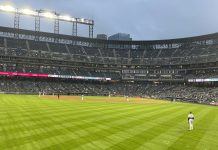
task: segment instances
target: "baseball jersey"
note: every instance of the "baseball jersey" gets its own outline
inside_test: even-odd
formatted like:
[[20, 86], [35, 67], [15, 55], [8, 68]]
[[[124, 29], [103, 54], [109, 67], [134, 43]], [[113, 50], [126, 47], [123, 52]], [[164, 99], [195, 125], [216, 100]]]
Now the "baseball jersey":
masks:
[[194, 119], [194, 115], [192, 114], [188, 114], [188, 121], [193, 121]]

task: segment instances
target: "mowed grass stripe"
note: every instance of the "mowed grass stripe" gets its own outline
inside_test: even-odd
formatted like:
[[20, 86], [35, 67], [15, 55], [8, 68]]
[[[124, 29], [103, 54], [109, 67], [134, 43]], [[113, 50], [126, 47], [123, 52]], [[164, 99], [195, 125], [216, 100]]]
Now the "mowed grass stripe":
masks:
[[[215, 112], [215, 111], [211, 109], [206, 111], [208, 112], [203, 116], [198, 119], [195, 119], [196, 123], [195, 124], [195, 130], [192, 131], [187, 134], [186, 132], [181, 135], [172, 145], [170, 145], [169, 149], [175, 149], [177, 147], [182, 146], [186, 149], [195, 149], [196, 145], [197, 146], [201, 139], [204, 135], [206, 131], [206, 128], [208, 128], [211, 122], [212, 124], [215, 119], [215, 117], [211, 117], [209, 116]], [[204, 120], [208, 120], [204, 123], [202, 123]], [[192, 139], [190, 142], [191, 137]], [[202, 124], [200, 125], [199, 125], [200, 123]], [[187, 144], [184, 144], [185, 142]], [[183, 144], [181, 144], [182, 142]], [[201, 129], [198, 129], [199, 128]]]
[[[49, 141], [50, 139], [54, 139], [60, 137], [56, 142], [59, 141], [66, 139], [68, 133], [69, 134], [70, 132], [70, 139], [72, 135], [73, 137], [77, 137], [82, 134], [87, 134], [85, 135], [89, 134], [88, 130], [89, 128], [91, 132], [92, 131], [99, 128], [100, 130], [102, 127], [101, 122], [105, 122], [103, 121], [101, 121], [97, 124], [89, 124], [85, 123], [83, 126], [79, 125], [80, 128], [78, 129], [79, 128], [74, 129], [72, 125], [68, 128], [65, 127], [65, 128], [60, 131], [61, 132], [56, 131], [56, 132], [61, 133], [54, 136], [55, 135], [50, 135], [48, 138], [46, 133], [46, 137], [41, 137], [41, 135], [39, 139], [39, 137], [36, 137], [36, 139], [32, 139], [32, 138], [30, 139], [34, 140], [45, 143], [42, 145], [44, 146], [49, 144], [48, 140]], [[120, 117], [118, 118], [113, 118], [109, 119], [112, 121], [116, 121], [115, 120], [120, 118]], [[66, 130], [67, 129], [68, 131], [66, 133], [62, 131], [62, 130]], [[97, 119], [95, 118], [91, 118], [95, 120]], [[108, 126], [102, 126], [105, 128]], [[55, 132], [55, 131], [52, 131], [54, 132], [50, 132], [53, 133]], [[107, 122], [105, 118], [106, 123]], [[136, 113], [137, 115], [137, 110]], [[166, 109], [168, 109], [167, 107]]]
[[[175, 103], [170, 104], [157, 104], [157, 108], [152, 104], [139, 104], [117, 103], [93, 102], [71, 101], [39, 100], [38, 96], [35, 96], [31, 99], [32, 96], [14, 96], [7, 95], [6, 97], [0, 95], [0, 118], [5, 118], [0, 120], [0, 143], [3, 139], [6, 141], [1, 143], [4, 146], [0, 149], [21, 150], [54, 149], [105, 149], [109, 148], [116, 149], [172, 149], [170, 146], [175, 144], [177, 140], [182, 142], [183, 146], [177, 145], [172, 148], [176, 150], [187, 148], [187, 145], [194, 140], [194, 145], [191, 149], [203, 150], [208, 149], [216, 149], [217, 147], [216, 139], [218, 138], [218, 111], [217, 107], [214, 107], [199, 105]], [[194, 111], [195, 117], [196, 115], [194, 134], [185, 137], [184, 134], [190, 134], [187, 130], [187, 114], [190, 110]], [[20, 131], [4, 130], [7, 126], [18, 129], [18, 126], [26, 130]], [[72, 110], [73, 114], [83, 110], [83, 117], [76, 117], [68, 110]], [[5, 145], [10, 137], [13, 146], [6, 147]], [[40, 125], [33, 130], [29, 128], [32, 126], [36, 126], [35, 122]], [[175, 124], [170, 120], [176, 117]], [[96, 110], [99, 114], [92, 115], [90, 114], [96, 113]], [[183, 135], [186, 140], [182, 140]], [[26, 142], [21, 140], [26, 138]], [[86, 111], [91, 109], [95, 111]], [[48, 119], [50, 123], [46, 123]], [[2, 124], [4, 124], [4, 128], [2, 128]], [[124, 109], [128, 107], [131, 109]], [[90, 115], [91, 117], [86, 117]], [[125, 140], [126, 142], [124, 147]]]
[[[173, 126], [173, 127], [160, 134], [160, 135], [154, 138], [150, 141], [145, 143], [141, 146], [140, 145], [139, 150], [141, 149], [142, 150], [146, 148], [151, 150], [160, 149], [172, 149], [170, 148], [169, 148], [180, 136], [184, 134], [187, 134], [191, 131], [188, 131], [187, 115], [188, 111], [183, 115], [185, 116], [176, 117], [174, 121], [174, 122], [168, 124], [168, 126]], [[198, 108], [194, 110], [195, 114], [199, 119], [204, 117], [208, 114], [209, 110], [210, 109], [203, 109], [200, 107], [196, 107]], [[184, 147], [185, 143], [184, 142], [182, 147]], [[162, 128], [166, 129], [164, 126]]]
[[[54, 126], [56, 125], [66, 121], [67, 123], [68, 119], [62, 120], [59, 120], [59, 122], [53, 122], [53, 120], [52, 120], [49, 118], [44, 121], [48, 121], [52, 124], [51, 125], [46, 123], [48, 123], [48, 122], [39, 125], [41, 126], [45, 127], [44, 126], [51, 128], [52, 128], [53, 124]], [[21, 132], [23, 128], [24, 131], [27, 131], [27, 129], [35, 130], [33, 125], [32, 127], [30, 123], [29, 127], [28, 124], [22, 128], [18, 128], [17, 131], [20, 132]], [[80, 116], [78, 116], [78, 114], [76, 119], [81, 119], [80, 120], [80, 121], [84, 119], [85, 120], [88, 118], [86, 117], [90, 118], [94, 117], [93, 116], [93, 114], [91, 114], [92, 116], [86, 115], [86, 113], [82, 113], [84, 114]], [[120, 109], [117, 110], [121, 111], [124, 111], [125, 112], [129, 110], [125, 107], [124, 107], [125, 108], [124, 110]], [[100, 112], [100, 116], [105, 116], [106, 114], [106, 110], [103, 114], [101, 113]], [[68, 116], [71, 121], [72, 121], [74, 120], [71, 120], [76, 118], [70, 118], [73, 116]], [[111, 112], [114, 112], [112, 111], [114, 110], [110, 109]], [[16, 133], [14, 130], [13, 133], [15, 133], [16, 135]], [[61, 119], [63, 118], [61, 116], [61, 118], [59, 117]], [[143, 106], [138, 105], [141, 107]], [[86, 116], [83, 118], [81, 117]], [[138, 108], [139, 107], [135, 108], [138, 109]], [[107, 114], [110, 115], [110, 113]], [[160, 107], [159, 105], [158, 108]], [[41, 121], [40, 119], [39, 122]], [[9, 131], [12, 132], [11, 130]]]
[[[117, 128], [117, 131], [119, 131], [124, 129], [129, 129], [125, 127], [125, 125], [121, 126], [121, 128]], [[130, 124], [130, 126], [132, 126], [129, 122], [125, 124]], [[79, 145], [83, 145], [83, 143]], [[105, 134], [102, 134], [102, 135], [105, 135]], [[94, 135], [95, 135], [96, 133]], [[84, 137], [84, 138], [86, 138]], [[137, 120], [136, 120], [137, 121]], [[122, 129], [121, 129], [122, 128]], [[90, 138], [91, 139], [91, 138]], [[92, 143], [93, 143], [93, 142]], [[74, 148], [75, 148], [75, 147]]]
[[[119, 148], [126, 149], [135, 149], [141, 146], [143, 143], [148, 142], [157, 136], [167, 131], [168, 129], [173, 128], [173, 124], [172, 126], [171, 123], [174, 122], [174, 120], [185, 115], [185, 112], [178, 112], [174, 113], [175, 111], [171, 113], [175, 115], [172, 115], [160, 113], [155, 116], [159, 119], [158, 120], [151, 118], [153, 119], [147, 120], [151, 122], [151, 125], [146, 126], [143, 128], [139, 129], [132, 133], [132, 135], [123, 139], [120, 140], [115, 143], [110, 147], [107, 149], [115, 149]], [[180, 109], [186, 110], [189, 109], [184, 106]], [[128, 147], [127, 145], [128, 142]]]
[[[152, 112], [147, 116], [146, 117], [144, 113], [138, 114], [137, 116], [133, 115], [132, 116], [129, 120], [121, 118], [119, 120], [115, 120], [113, 119], [111, 124], [107, 124], [107, 121], [105, 127], [101, 129], [99, 128], [95, 129], [97, 130], [90, 129], [92, 130], [85, 130], [88, 131], [87, 134], [74, 138], [70, 138], [59, 143], [54, 145], [49, 146], [51, 147], [47, 147], [44, 149], [53, 149], [56, 147], [61, 145], [62, 149], [63, 147], [68, 149], [70, 149], [78, 147], [84, 144], [86, 144], [95, 140], [98, 140], [116, 133], [122, 130], [127, 130], [135, 125], [139, 125], [143, 122], [142, 120], [146, 118], [148, 119], [149, 118], [151, 119], [152, 115], [154, 117], [161, 112], [164, 114], [167, 114], [176, 110], [177, 109], [183, 107], [181, 106], [175, 106], [177, 107], [173, 107], [159, 110], [159, 111]], [[70, 144], [73, 142], [75, 144]]]
[[[52, 129], [52, 127], [57, 127], [60, 125], [58, 124], [62, 124], [62, 126], [68, 127], [66, 126], [69, 125], [67, 126], [72, 126], [72, 124], [70, 123], [72, 123], [76, 124], [73, 121], [75, 120], [76, 122], [75, 118], [72, 118], [72, 116], [67, 116], [67, 118], [65, 117], [58, 118], [58, 122], [54, 122], [54, 119], [49, 119], [51, 120], [47, 119], [52, 124], [49, 126], [49, 125], [48, 123], [46, 127], [45, 124], [42, 125], [45, 130], [48, 128], [48, 129]], [[93, 118], [93, 114], [91, 114], [91, 116], [86, 114], [86, 113], [84, 114], [79, 116], [78, 115], [76, 119], [83, 120], [89, 121], [89, 120]], [[110, 112], [106, 111], [105, 112], [100, 114], [102, 116], [97, 118], [99, 119], [98, 120], [94, 119], [95, 122], [99, 120], [100, 118], [101, 120], [101, 117], [105, 117], [109, 116], [116, 117], [113, 115], [111, 115], [111, 112], [114, 112], [114, 110], [110, 109]], [[31, 133], [31, 131], [37, 131], [38, 127], [37, 129], [33, 129], [31, 125], [27, 127], [27, 128], [24, 127], [22, 128], [25, 132], [30, 133]], [[129, 110], [133, 108], [128, 108], [128, 109], [124, 107], [126, 109], [118, 109], [121, 113], [123, 110], [123, 114], [124, 114]], [[10, 134], [11, 137], [14, 137], [14, 133], [16, 135], [17, 133], [13, 131], [13, 134]], [[16, 131], [21, 132], [20, 128]], [[64, 122], [67, 122], [67, 125], [62, 123]], [[157, 110], [161, 107], [159, 106], [158, 105]], [[27, 130], [28, 128], [28, 127], [32, 130], [30, 131], [31, 130]], [[85, 118], [81, 118], [84, 116], [85, 116]], [[69, 118], [71, 122], [70, 122], [69, 124]], [[23, 133], [24, 135], [26, 134], [24, 133]], [[138, 106], [137, 109], [138, 111]], [[118, 113], [117, 111], [116, 113]], [[80, 121], [79, 123], [81, 123]], [[39, 121], [40, 123], [40, 120]]]
[[[54, 132], [52, 131], [51, 133], [54, 133], [55, 131]], [[71, 126], [72, 128], [72, 125]], [[68, 132], [69, 132], [69, 131], [68, 130]]]
[[[35, 110], [38, 111], [39, 107], [41, 111], [57, 111], [58, 109], [58, 107], [63, 107], [59, 110], [62, 110], [62, 108], [66, 108], [62, 106], [64, 103], [65, 105], [64, 101], [59, 102], [55, 102], [55, 101], [51, 103], [53, 105], [49, 105], [46, 103], [47, 106], [45, 107], [43, 102], [38, 101], [40, 102], [37, 103], [41, 104], [40, 106], [34, 105], [33, 104], [31, 109], [31, 105], [28, 106], [29, 110]], [[68, 106], [66, 107], [70, 108], [78, 109], [87, 108], [92, 109], [92, 108], [96, 109], [96, 107], [100, 108], [101, 105], [98, 106], [94, 105], [89, 106], [89, 104], [83, 105], [85, 104], [79, 103], [78, 105], [77, 103], [75, 107], [73, 104], [74, 103], [67, 103]], [[15, 107], [10, 108], [13, 109], [13, 110], [18, 108], [17, 105], [17, 103], [14, 104]], [[9, 108], [9, 106], [4, 106], [4, 107], [7, 111]], [[115, 105], [110, 108], [115, 107], [119, 106], [120, 105]], [[54, 109], [46, 110], [49, 108], [53, 108]], [[30, 104], [32, 104], [31, 102], [30, 100]], [[21, 107], [19, 104], [19, 108]], [[24, 110], [27, 111], [28, 111], [28, 110]], [[22, 109], [24, 109], [23, 107]], [[60, 104], [61, 102], [61, 105]], [[71, 104], [73, 105], [70, 105]]]
[[[12, 122], [7, 122], [10, 124], [5, 124], [7, 127], [13, 122], [14, 123], [20, 123], [27, 122], [29, 120], [31, 122], [36, 120], [36, 121], [40, 119], [42, 120], [44, 119], [48, 121], [52, 117], [61, 117], [62, 115], [72, 115], [72, 117], [75, 116], [77, 117], [82, 114], [88, 114], [94, 111], [94, 112], [98, 113], [99, 111], [104, 110], [105, 112], [109, 110], [109, 111], [113, 111], [111, 110], [116, 109], [125, 108], [125, 107], [121, 106], [114, 107], [114, 106], [109, 107], [110, 105], [108, 106], [103, 108], [95, 107], [95, 109], [91, 109], [90, 111], [90, 106], [88, 106], [78, 109], [70, 109], [66, 111], [65, 109], [62, 110], [58, 112], [52, 112], [48, 111], [51, 109], [52, 111], [52, 108], [46, 108], [49, 110], [45, 112], [41, 112], [40, 113], [41, 109], [35, 110], [36, 112], [37, 114], [36, 115], [38, 116], [33, 115], [36, 114], [32, 112], [27, 112], [24, 110], [22, 110], [22, 114], [24, 112], [23, 116], [26, 116], [24, 120], [20, 120], [20, 122], [14, 122], [15, 119], [19, 117], [19, 118], [22, 116], [14, 116], [14, 119], [10, 119]], [[132, 107], [128, 105], [129, 106], [126, 106], [126, 110], [129, 108], [133, 108]], [[136, 106], [137, 108], [135, 109], [137, 109], [143, 106], [138, 105]], [[97, 104], [93, 104], [91, 105], [95, 105]], [[16, 115], [18, 113], [17, 111]], [[159, 105], [154, 105], [157, 106]], [[38, 114], [37, 111], [39, 112]], [[4, 125], [3, 123], [1, 124]], [[69, 114], [68, 113], [69, 110]], [[80, 119], [82, 119], [81, 117]], [[4, 121], [4, 118], [3, 119]], [[25, 120], [26, 119], [28, 120]]]
[[[2, 123], [2, 125], [8, 126], [9, 125], [13, 123], [21, 123], [25, 121], [25, 122], [30, 121], [30, 122], [34, 120], [43, 119], [47, 120], [48, 119], [52, 117], [58, 117], [64, 115], [70, 115], [77, 116], [79, 114], [89, 114], [89, 113], [94, 111], [97, 112], [102, 110], [107, 111], [107, 110], [111, 110], [115, 107], [103, 108], [101, 108], [89, 109], [89, 106], [84, 107], [79, 109], [68, 109], [67, 107], [67, 111], [65, 108], [57, 112], [48, 107], [46, 111], [40, 112], [42, 111], [41, 109], [35, 110], [33, 111], [35, 112], [23, 110], [18, 112], [10, 112], [10, 114], [17, 113], [15, 114], [19, 113], [21, 115], [13, 115], [13, 119], [8, 120], [13, 122], [7, 122], [8, 124], [5, 123], [5, 124]], [[18, 118], [23, 118], [23, 120], [21, 119], [15, 119]], [[119, 106], [118, 108], [124, 108], [120, 106]], [[127, 107], [126, 107], [127, 109], [129, 108]], [[2, 118], [3, 120], [5, 119], [3, 118]], [[8, 113], [7, 114], [8, 116]], [[36, 115], [38, 116], [35, 116]]]
[[[91, 105], [88, 103], [85, 104], [81, 103], [76, 103], [76, 105], [73, 104], [75, 103], [71, 103], [67, 102], [67, 104], [66, 103], [65, 101], [52, 101], [52, 104], [53, 105], [49, 105], [46, 102], [47, 107], [44, 107], [44, 100], [43, 102], [39, 101], [37, 101], [37, 104], [41, 104], [40, 106], [34, 105], [32, 105], [32, 108], [30, 104], [29, 107], [27, 106], [31, 112], [30, 112], [31, 114], [35, 113], [31, 111], [35, 110], [36, 116], [39, 112], [40, 114], [39, 109], [40, 107], [40, 111], [44, 112], [47, 111], [46, 114], [47, 113], [51, 113], [53, 112], [48, 112], [48, 111], [52, 111], [56, 112], [58, 108], [55, 106], [59, 106], [59, 107], [63, 105], [64, 104], [68, 105], [67, 107], [73, 107], [75, 109], [81, 109], [85, 107], [83, 106], [87, 107], [83, 110], [87, 110], [89, 109], [98, 107], [99, 109], [102, 105], [102, 109], [105, 109], [109, 106], [107, 105], [111, 106], [111, 110], [114, 107], [122, 106], [121, 105], [109, 104], [103, 103], [105, 104], [100, 104], [96, 105], [91, 103]], [[17, 103], [14, 104], [15, 107], [11, 108], [12, 110], [13, 108], [13, 110], [18, 108], [17, 105]], [[8, 107], [9, 106], [4, 106], [7, 111]], [[28, 103], [32, 104], [33, 101], [31, 101]], [[51, 103], [51, 101], [49, 101], [49, 104]], [[54, 108], [52, 109], [47, 109], [49, 108]], [[17, 102], [15, 101], [13, 100], [13, 102]], [[21, 107], [19, 104], [19, 108]], [[22, 106], [22, 110], [24, 109]], [[127, 105], [126, 105], [127, 107], [129, 106]], [[16, 112], [16, 111], [17, 110], [13, 111]], [[58, 104], [56, 105], [53, 104]], [[107, 106], [106, 108], [104, 107]], [[12, 112], [11, 110], [9, 111]], [[27, 111], [29, 110], [24, 110]], [[14, 116], [17, 117], [19, 116]], [[29, 101], [25, 101], [27, 102]], [[3, 117], [2, 115], [1, 117]], [[23, 121], [25, 121], [24, 119]], [[19, 101], [20, 103], [20, 100]], [[123, 103], [122, 105], [123, 106]]]
[[[160, 108], [155, 108], [158, 109]], [[126, 112], [125, 110], [124, 112]], [[11, 142], [13, 142], [12, 140]], [[104, 116], [104, 115], [103, 114], [103, 116]], [[95, 119], [94, 118], [94, 120], [95, 120]]]
[[[68, 102], [66, 101], [62, 101], [46, 100], [38, 98], [38, 100], [30, 100], [32, 101], [26, 100], [21, 100], [24, 98], [20, 96], [17, 96], [17, 98], [12, 98], [8, 96], [7, 96], [8, 98], [4, 101], [5, 100], [1, 100], [1, 104], [3, 104], [0, 106], [4, 105], [3, 108], [3, 109], [5, 108], [7, 110], [11, 107], [11, 109], [14, 109], [14, 107], [11, 106], [13, 106], [17, 107], [16, 106], [18, 103], [20, 107], [23, 107], [27, 106], [27, 108], [33, 109], [38, 106], [41, 108], [45, 108], [45, 110], [49, 107], [55, 107], [53, 106], [58, 107], [56, 106], [61, 107], [63, 107], [64, 106], [76, 108], [76, 106], [77, 106], [77, 109], [79, 105], [79, 109], [81, 107], [83, 107], [83, 103], [79, 103], [79, 102], [75, 104], [77, 105], [75, 106], [73, 105], [68, 105], [70, 104], [69, 100]], [[25, 102], [26, 105], [24, 106], [20, 103], [23, 102]], [[100, 107], [101, 105], [100, 103], [99, 106], [93, 105], [93, 107]], [[4, 104], [3, 102], [7, 102], [8, 103], [9, 101], [9, 106], [8, 104]], [[88, 104], [84, 105], [86, 106], [90, 105]], [[32, 108], [31, 107], [30, 103], [31, 105], [32, 103]], [[19, 102], [19, 103], [16, 102], [20, 101]], [[61, 105], [58, 104], [62, 103], [61, 104]], [[56, 110], [56, 109], [57, 108], [53, 109]], [[38, 101], [41, 100], [43, 101]], [[56, 104], [58, 105], [53, 105]], [[91, 110], [91, 105], [90, 108]], [[13, 104], [15, 105], [12, 105]], [[6, 106], [8, 107], [5, 107]]]
[[[75, 118], [74, 118], [73, 119], [77, 119], [79, 118], [80, 120], [84, 118], [80, 118], [84, 116], [87, 117], [92, 117], [94, 115], [92, 114], [91, 113], [92, 116], [91, 116], [88, 115], [86, 114], [90, 112], [85, 113], [87, 112], [77, 112], [76, 114], [67, 114], [66, 112], [66, 115], [64, 111], [62, 115], [65, 116], [65, 115], [72, 119], [74, 117], [72, 115], [75, 115], [77, 117]], [[52, 117], [52, 113], [49, 117], [48, 115], [48, 118], [43, 118], [42, 114], [41, 116], [39, 115], [37, 119], [44, 119], [45, 121], [49, 121], [50, 122], [54, 125], [52, 120], [50, 120]], [[122, 110], [120, 108], [120, 111], [126, 111], [130, 108], [126, 108]], [[30, 119], [33, 119], [31, 117], [33, 116], [29, 115]], [[108, 109], [112, 112], [114, 110], [110, 109]], [[97, 113], [99, 112], [92, 110], [96, 113]], [[33, 122], [34, 121], [35, 121], [36, 120], [34, 120], [29, 120]], [[63, 117], [59, 116], [57, 117], [61, 118]], [[29, 127], [32, 129], [33, 127], [34, 126]], [[39, 122], [42, 120], [37, 120], [36, 121], [40, 121]], [[66, 121], [64, 120], [59, 120], [62, 121]], [[47, 123], [49, 122], [44, 122]], [[106, 110], [105, 112], [107, 112]], [[85, 117], [84, 119], [86, 119]], [[79, 114], [81, 115], [78, 115]], [[13, 127], [13, 124], [12, 125]]]
[[[141, 119], [137, 117], [139, 117], [138, 115], [131, 118], [131, 119], [136, 121], [135, 125], [127, 123], [127, 127], [129, 125], [131, 128], [126, 127], [126, 125], [123, 125], [119, 127], [123, 129], [118, 129], [118, 132], [115, 133], [109, 136], [102, 138], [98, 140], [92, 141], [91, 142], [81, 146], [81, 149], [90, 149], [90, 146], [94, 146], [93, 145], [97, 146], [101, 145], [102, 146], [101, 149], [104, 149], [112, 145], [111, 144], [111, 143], [115, 144], [120, 141], [121, 141], [126, 138], [137, 132], [140, 132], [145, 129], [145, 127], [147, 128], [154, 125], [150, 119], [147, 123], [147, 119]], [[151, 115], [151, 118], [155, 117], [150, 114], [142, 113], [143, 116], [147, 115]], [[162, 113], [160, 110], [158, 114], [159, 116], [159, 113]], [[158, 121], [154, 119], [155, 123], [156, 122]], [[181, 110], [183, 108], [182, 106]], [[173, 107], [175, 107], [174, 105]], [[126, 130], [123, 130], [124, 129]], [[95, 147], [94, 148], [95, 150]]]
[[[206, 131], [204, 135], [201, 139], [199, 143], [196, 148], [197, 149], [201, 150], [210, 149], [214, 149], [218, 147], [217, 138], [216, 138], [218, 134], [217, 125], [218, 119], [217, 110], [216, 112], [212, 112], [203, 122], [208, 125], [204, 128], [201, 127], [201, 125], [200, 123], [200, 127], [198, 127], [199, 125], [197, 127], [200, 131], [203, 130], [201, 129], [206, 130]], [[210, 117], [215, 118], [211, 120], [213, 121], [211, 123], [208, 118], [212, 118]]]
[[[153, 127], [153, 126], [158, 124], [162, 122], [166, 119], [166, 116], [161, 118], [160, 117], [156, 117], [159, 119], [154, 119], [152, 120], [148, 119], [144, 119], [140, 121], [142, 123], [138, 124], [134, 125], [135, 126], [129, 125], [132, 127], [130, 128], [125, 127], [127, 126], [122, 126], [123, 129], [128, 129], [126, 130], [120, 130], [114, 134], [111, 135], [103, 138], [99, 140], [93, 141], [84, 145], [82, 145], [78, 148], [85, 149], [96, 149], [96, 147], [100, 147], [99, 149], [120, 149], [128, 149], [130, 143], [129, 142], [125, 143], [125, 146], [114, 146], [116, 147], [111, 148], [111, 146], [118, 145], [124, 140], [130, 138], [135, 135], [145, 131], [146, 130], [148, 130], [149, 133], [149, 128]], [[138, 144], [137, 140], [133, 142]], [[159, 112], [158, 115], [162, 114], [162, 112]], [[181, 108], [182, 109], [185, 107]], [[155, 117], [157, 116], [152, 116]], [[142, 140], [144, 139], [139, 139]], [[144, 115], [146, 115], [145, 113]]]

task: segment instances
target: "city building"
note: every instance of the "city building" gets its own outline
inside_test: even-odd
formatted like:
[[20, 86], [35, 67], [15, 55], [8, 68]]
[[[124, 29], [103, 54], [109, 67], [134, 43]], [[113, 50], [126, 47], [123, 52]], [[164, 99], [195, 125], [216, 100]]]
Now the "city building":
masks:
[[132, 39], [130, 36], [130, 34], [122, 33], [119, 33], [115, 34], [111, 36], [108, 37], [108, 40], [116, 40], [127, 41], [131, 41]]
[[97, 34], [97, 39], [100, 39], [107, 40], [107, 35], [105, 34]]

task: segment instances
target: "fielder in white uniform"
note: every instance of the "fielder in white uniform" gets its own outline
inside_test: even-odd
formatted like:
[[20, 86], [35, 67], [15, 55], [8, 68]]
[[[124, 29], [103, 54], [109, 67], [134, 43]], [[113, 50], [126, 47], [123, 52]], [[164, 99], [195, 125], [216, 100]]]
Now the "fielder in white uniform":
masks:
[[189, 130], [193, 130], [193, 128], [194, 116], [191, 111], [188, 115], [188, 118]]

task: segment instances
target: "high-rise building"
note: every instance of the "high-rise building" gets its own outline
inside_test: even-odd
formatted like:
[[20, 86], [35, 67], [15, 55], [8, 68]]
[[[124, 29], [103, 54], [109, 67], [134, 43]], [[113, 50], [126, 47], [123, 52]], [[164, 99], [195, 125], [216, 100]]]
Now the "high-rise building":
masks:
[[115, 34], [111, 36], [108, 37], [108, 40], [118, 40], [127, 41], [131, 41], [132, 39], [130, 36], [130, 34], [122, 33], [119, 33]]
[[107, 35], [105, 34], [97, 34], [97, 39], [102, 39], [107, 40]]

